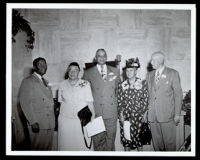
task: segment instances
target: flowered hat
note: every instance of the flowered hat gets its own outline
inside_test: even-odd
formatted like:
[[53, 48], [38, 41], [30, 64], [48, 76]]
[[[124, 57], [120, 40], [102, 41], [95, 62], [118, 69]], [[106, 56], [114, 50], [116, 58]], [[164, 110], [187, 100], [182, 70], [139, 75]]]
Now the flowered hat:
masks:
[[140, 68], [140, 65], [138, 57], [134, 58], [131, 58], [127, 60], [126, 59], [126, 64], [125, 69], [128, 68]]

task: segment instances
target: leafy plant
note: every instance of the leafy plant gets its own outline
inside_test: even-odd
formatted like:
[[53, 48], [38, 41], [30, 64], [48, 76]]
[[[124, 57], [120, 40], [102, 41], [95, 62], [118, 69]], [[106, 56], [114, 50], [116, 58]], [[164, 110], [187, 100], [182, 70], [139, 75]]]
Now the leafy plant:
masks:
[[184, 119], [185, 125], [191, 125], [191, 90], [189, 90], [186, 94], [184, 98], [183, 99], [182, 109], [186, 112], [186, 116], [185, 114]]
[[24, 17], [20, 15], [19, 11], [18, 11], [14, 9], [12, 11], [12, 41], [15, 42], [16, 42], [15, 38], [13, 37], [15, 37], [17, 33], [22, 31], [26, 32], [26, 33], [28, 37], [27, 44], [25, 45], [27, 48], [28, 49], [33, 49], [34, 47], [33, 43], [34, 45], [35, 37], [34, 39], [35, 34], [33, 30], [31, 29], [30, 24], [27, 20], [23, 18]]

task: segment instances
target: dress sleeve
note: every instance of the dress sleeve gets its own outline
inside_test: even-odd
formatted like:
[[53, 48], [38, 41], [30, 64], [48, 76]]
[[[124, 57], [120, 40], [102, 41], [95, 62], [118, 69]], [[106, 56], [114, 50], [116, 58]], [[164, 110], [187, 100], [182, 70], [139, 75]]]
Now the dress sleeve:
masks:
[[142, 85], [144, 86], [142, 87], [143, 93], [141, 102], [143, 107], [142, 108], [143, 113], [147, 111], [148, 107], [148, 97], [149, 99], [148, 92], [147, 81], [143, 81]]
[[87, 80], [86, 82], [85, 95], [85, 100], [88, 102], [93, 102], [93, 100], [94, 102], [93, 97], [90, 84]]
[[119, 118], [119, 114], [122, 112], [124, 104], [124, 95], [121, 83], [119, 83], [118, 88], [117, 96], [118, 106], [118, 116]]

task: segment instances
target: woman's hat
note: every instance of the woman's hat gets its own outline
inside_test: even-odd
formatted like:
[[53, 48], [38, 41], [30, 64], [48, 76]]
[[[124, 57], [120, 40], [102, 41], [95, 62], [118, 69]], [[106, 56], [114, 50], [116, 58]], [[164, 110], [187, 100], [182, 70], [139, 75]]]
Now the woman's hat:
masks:
[[126, 64], [125, 69], [128, 68], [140, 68], [140, 65], [139, 60], [136, 56], [136, 58], [131, 58], [127, 60], [126, 59]]

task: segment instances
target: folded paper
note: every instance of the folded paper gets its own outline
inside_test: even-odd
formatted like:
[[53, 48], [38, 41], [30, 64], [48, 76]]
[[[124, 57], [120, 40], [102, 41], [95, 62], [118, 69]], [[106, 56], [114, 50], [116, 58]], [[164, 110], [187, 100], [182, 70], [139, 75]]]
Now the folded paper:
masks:
[[106, 131], [104, 123], [102, 116], [96, 118], [90, 122], [85, 126], [86, 128], [87, 133], [88, 137], [90, 137], [100, 133]]
[[131, 140], [130, 133], [130, 122], [128, 121], [124, 121], [123, 130], [124, 128], [124, 136], [127, 140]]

